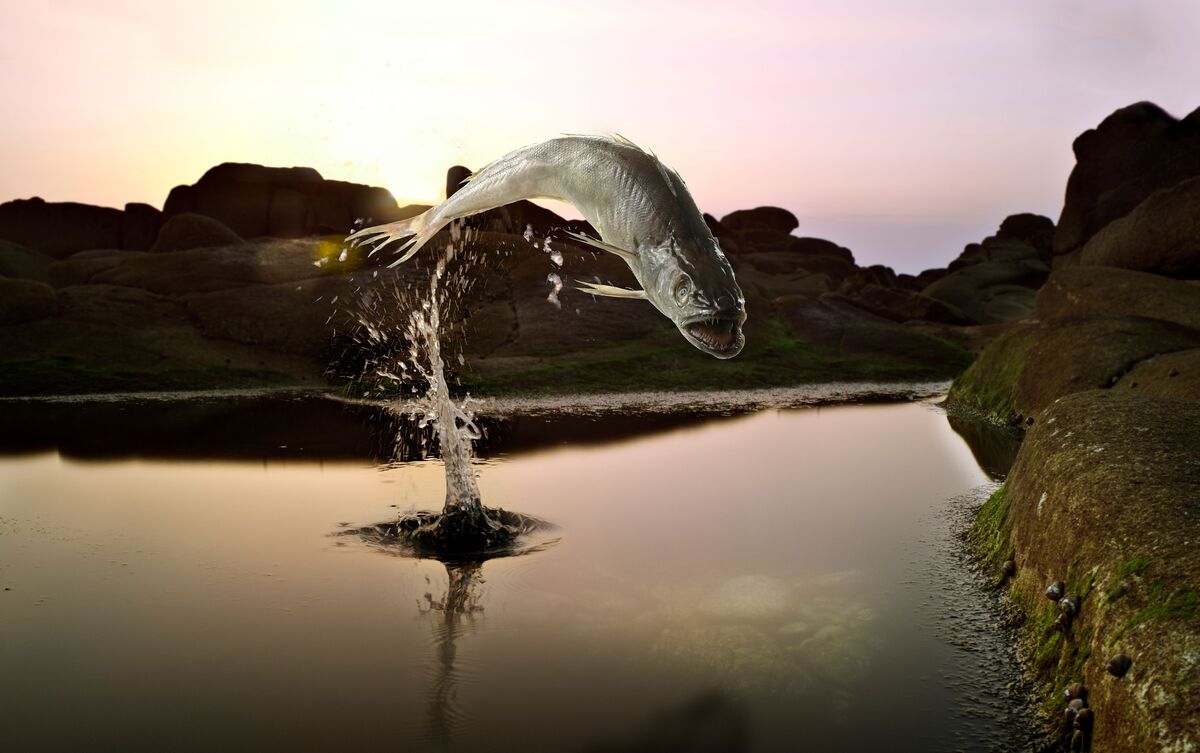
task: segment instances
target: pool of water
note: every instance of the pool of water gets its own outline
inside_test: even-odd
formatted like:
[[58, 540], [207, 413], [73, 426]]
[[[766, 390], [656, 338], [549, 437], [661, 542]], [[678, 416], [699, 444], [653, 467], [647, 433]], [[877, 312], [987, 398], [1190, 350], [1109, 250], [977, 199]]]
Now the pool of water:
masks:
[[994, 486], [1009, 445], [956, 432], [931, 401], [812, 408], [799, 401], [701, 401], [587, 411], [559, 405], [496, 411], [478, 468], [484, 502], [554, 522], [526, 556], [451, 564], [400, 557], [340, 532], [440, 505], [444, 491], [441, 464], [393, 437], [414, 429], [379, 407], [313, 398], [223, 397], [189, 401], [0, 405], [0, 645], [0, 750], [123, 750], [333, 751], [363, 748], [411, 751], [1012, 751], [1034, 747], [1031, 718], [993, 598], [964, 560], [958, 538], [969, 512]]

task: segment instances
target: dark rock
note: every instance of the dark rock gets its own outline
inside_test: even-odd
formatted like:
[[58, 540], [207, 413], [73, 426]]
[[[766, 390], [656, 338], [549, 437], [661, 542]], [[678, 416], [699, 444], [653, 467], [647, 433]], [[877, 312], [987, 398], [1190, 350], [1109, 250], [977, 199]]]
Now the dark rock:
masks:
[[1039, 319], [1046, 320], [1098, 316], [1134, 316], [1172, 322], [1194, 329], [1200, 329], [1200, 286], [1146, 273], [1107, 267], [1071, 267], [1056, 270], [1037, 294], [1035, 312]]
[[765, 206], [752, 209], [740, 210], [735, 211], [721, 218], [719, 223], [730, 231], [741, 232], [754, 229], [759, 230], [768, 230], [783, 234], [789, 234], [798, 227], [799, 223], [795, 215], [784, 209], [776, 207]]
[[55, 259], [45, 254], [12, 242], [0, 241], [0, 277], [6, 277], [26, 279], [42, 282], [48, 282], [48, 268]]
[[54, 316], [59, 309], [53, 289], [44, 283], [33, 280], [0, 277], [0, 325], [16, 324]]
[[77, 253], [64, 260], [51, 264], [47, 270], [49, 283], [56, 288], [89, 284], [97, 273], [116, 267], [128, 259], [145, 256], [147, 252], [96, 249]]
[[931, 321], [956, 325], [966, 325], [972, 323], [969, 317], [948, 304], [905, 289], [884, 287], [876, 284], [867, 284], [852, 297], [855, 303], [873, 313], [898, 322], [916, 320]]
[[1068, 180], [1064, 205], [1055, 233], [1054, 250], [1057, 259], [1069, 264], [1086, 242], [1110, 222], [1126, 215], [1154, 192], [1200, 175], [1200, 119], [1193, 115], [1179, 121], [1154, 104], [1143, 102], [1120, 109], [1102, 121], [1099, 126], [1080, 135], [1073, 144], [1076, 164]]
[[[1043, 574], [1073, 571], [1102, 586], [1078, 619], [1085, 626], [1070, 643], [1039, 634], [1032, 619], [1020, 637], [1023, 655], [1030, 658], [1044, 651], [1051, 661], [1031, 662], [1042, 695], [1076, 680], [1081, 665], [1089, 686], [1087, 702], [1099, 719], [1114, 722], [1095, 725], [1094, 749], [1121, 753], [1188, 748], [1200, 734], [1193, 710], [1200, 706], [1200, 685], [1172, 681], [1169, 692], [1154, 693], [1154, 678], [1182, 678], [1194, 670], [1186, 661], [1200, 642], [1200, 628], [1194, 616], [1194, 588], [1200, 573], [1200, 519], [1191, 500], [1200, 499], [1200, 472], [1193, 470], [1200, 455], [1200, 403], [1150, 397], [1117, 390], [1093, 390], [1065, 396], [1045, 408], [1027, 434], [1001, 495], [989, 502], [984, 512], [998, 513], [991, 523], [1004, 541], [1022, 553], [1022, 566], [1008, 592], [1011, 604], [1028, 616], [1045, 613]], [[1084, 661], [1090, 655], [1095, 658], [1117, 641], [1129, 656], [1138, 655], [1137, 688], [1098, 681], [1102, 663]], [[1144, 580], [1125, 576], [1128, 561], [1140, 552], [1153, 553], [1153, 576]], [[1102, 595], [1116, 585], [1124, 586], [1119, 599]]]
[[1080, 598], [1074, 594], [1068, 594], [1059, 601], [1058, 605], [1061, 612], [1069, 614], [1073, 616], [1078, 615], [1080, 607]]
[[1140, 362], [1114, 385], [1113, 390], [1131, 390], [1143, 395], [1200, 401], [1200, 349], [1190, 349], [1157, 356]]
[[162, 214], [157, 208], [141, 203], [126, 203], [122, 217], [121, 236], [121, 243], [120, 248], [126, 250], [147, 251], [153, 246], [162, 225]]
[[1079, 264], [1091, 266], [1107, 266], [1144, 271], [1173, 277], [1193, 279], [1200, 278], [1200, 176], [1156, 191], [1121, 218], [1112, 221], [1089, 239], [1080, 252]]
[[1074, 728], [1086, 733], [1092, 729], [1094, 722], [1094, 712], [1089, 708], [1082, 708], [1076, 714], [1074, 720]]
[[450, 167], [447, 171], [445, 191], [445, 196], [448, 198], [453, 195], [462, 188], [464, 183], [470, 176], [472, 172], [469, 168], [459, 165], [455, 165]]
[[1057, 603], [1065, 594], [1065, 583], [1061, 581], [1056, 581], [1046, 588], [1045, 594], [1046, 598]]
[[1082, 699], [1086, 704], [1087, 698], [1087, 687], [1082, 683], [1078, 682], [1074, 682], [1064, 690], [1064, 694], [1065, 698], [1068, 702], [1077, 699]]
[[123, 215], [120, 210], [70, 202], [52, 203], [36, 198], [12, 201], [0, 204], [0, 239], [8, 240], [59, 259], [81, 250], [100, 248], [121, 248]]
[[1022, 213], [1007, 217], [1002, 222], [995, 237], [1000, 240], [1014, 240], [1022, 242], [1036, 249], [1043, 258], [1048, 260], [1052, 251], [1055, 226], [1054, 221], [1047, 217], [1031, 213]]
[[1012, 560], [1006, 560], [1001, 566], [1001, 575], [1006, 578], [1011, 577], [1016, 573], [1016, 563]]
[[346, 234], [358, 219], [369, 225], [387, 222], [413, 215], [400, 209], [389, 192], [381, 188], [324, 179], [316, 170], [301, 167], [279, 168], [248, 164], [226, 163], [208, 170], [195, 185], [172, 188], [162, 212], [166, 220], [183, 213], [201, 214], [216, 219], [244, 238], [268, 236], [291, 237], [320, 234]]
[[243, 243], [243, 239], [229, 228], [213, 218], [198, 214], [182, 213], [173, 216], [164, 223], [153, 246], [150, 250], [155, 253], [180, 251], [201, 248], [235, 246]]
[[951, 305], [979, 323], [995, 323], [1022, 319], [1031, 315], [1036, 290], [1046, 280], [1050, 269], [1040, 260], [1031, 258], [1025, 260], [985, 261], [965, 266], [940, 278], [924, 289], [923, 294]]
[[1132, 665], [1132, 660], [1126, 654], [1119, 654], [1108, 661], [1106, 669], [1110, 674], [1119, 679], [1125, 676]]

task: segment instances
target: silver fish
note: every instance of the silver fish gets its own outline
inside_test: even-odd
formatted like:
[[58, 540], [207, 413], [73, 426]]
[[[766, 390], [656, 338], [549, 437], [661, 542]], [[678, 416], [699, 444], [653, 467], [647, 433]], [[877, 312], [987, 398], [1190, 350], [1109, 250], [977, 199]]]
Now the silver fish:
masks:
[[730, 265], [678, 173], [664, 166], [656, 156], [620, 136], [608, 137], [570, 135], [514, 150], [471, 175], [463, 187], [442, 203], [413, 218], [363, 229], [347, 237], [350, 243], [374, 246], [374, 251], [397, 240], [409, 239], [397, 251], [402, 254], [393, 266], [408, 260], [449, 222], [523, 199], [552, 198], [572, 204], [599, 233], [599, 238], [571, 233], [575, 240], [623, 258], [642, 287], [633, 289], [576, 281], [579, 290], [595, 295], [646, 300], [673, 322], [688, 341], [700, 350], [723, 360], [737, 355], [744, 346], [745, 301]]

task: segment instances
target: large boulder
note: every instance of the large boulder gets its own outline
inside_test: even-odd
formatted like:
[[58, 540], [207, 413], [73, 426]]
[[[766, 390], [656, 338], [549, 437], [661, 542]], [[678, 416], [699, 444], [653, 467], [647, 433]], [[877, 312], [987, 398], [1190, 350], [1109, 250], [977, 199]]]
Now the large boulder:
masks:
[[173, 216], [164, 223], [150, 251], [155, 252], [178, 251], [223, 246], [234, 246], [242, 243], [243, 239], [219, 221], [207, 216], [189, 213], [181, 213]]
[[1200, 400], [1200, 349], [1191, 349], [1166, 354], [1148, 359], [1140, 363], [1119, 380], [1114, 389], [1121, 390], [1133, 390], [1136, 394], [1179, 399]]
[[126, 250], [147, 251], [153, 246], [163, 222], [162, 213], [156, 208], [143, 203], [126, 203], [122, 217], [121, 242], [121, 248]]
[[767, 230], [788, 235], [799, 226], [798, 219], [790, 211], [777, 207], [764, 206], [745, 210], [738, 210], [726, 215], [720, 219], [720, 225], [729, 230], [737, 232], [742, 232], [750, 230]]
[[105, 249], [97, 249], [77, 253], [61, 261], [52, 263], [47, 270], [49, 283], [56, 288], [90, 284], [96, 274], [118, 266], [128, 259], [144, 256], [149, 252], [143, 251], [128, 251]]
[[12, 325], [53, 316], [57, 313], [58, 307], [54, 290], [44, 283], [33, 280], [0, 277], [0, 325]]
[[71, 202], [54, 203], [35, 197], [30, 199], [16, 200], [0, 204], [0, 238], [31, 248], [60, 259], [81, 250], [100, 248], [121, 248], [122, 238], [123, 214], [120, 210]]
[[1109, 267], [1069, 267], [1056, 270], [1037, 294], [1034, 311], [1040, 320], [1102, 316], [1131, 316], [1162, 320], [1200, 330], [1200, 284], [1175, 280], [1147, 273]]
[[1068, 180], [1064, 205], [1054, 236], [1056, 263], [1070, 264], [1078, 260], [1078, 252], [1094, 235], [1111, 222], [1126, 215], [1156, 191], [1200, 175], [1200, 110], [1179, 121], [1154, 104], [1143, 102], [1119, 109], [1094, 128], [1080, 135], [1073, 144], [1076, 164]]
[[922, 291], [923, 295], [943, 302], [962, 312], [978, 323], [998, 323], [1026, 318], [1031, 314], [1036, 291], [1049, 275], [1049, 266], [1035, 257], [1030, 258], [978, 262], [960, 268], [936, 280]]
[[22, 278], [44, 282], [48, 282], [48, 269], [54, 261], [53, 257], [15, 243], [0, 240], [0, 277]]
[[966, 325], [974, 323], [966, 315], [952, 306], [943, 302], [906, 289], [875, 284], [866, 284], [851, 297], [855, 304], [875, 314], [897, 322], [904, 322], [914, 320], [930, 321], [956, 325]]
[[1054, 401], [1066, 395], [1087, 390], [1112, 387], [1124, 375], [1142, 361], [1163, 354], [1200, 347], [1200, 331], [1163, 321], [1136, 317], [1093, 316], [1084, 318], [1056, 319], [1014, 329], [993, 342], [968, 369], [954, 381], [948, 400], [952, 406], [981, 413], [998, 421], [1012, 423], [1023, 422]]
[[302, 167], [280, 168], [238, 163], [226, 163], [208, 170], [195, 185], [172, 188], [162, 211], [167, 219], [182, 213], [200, 214], [217, 219], [243, 238], [267, 236], [291, 238], [319, 234], [346, 234], [358, 222], [369, 224], [393, 221], [411, 215], [403, 212], [386, 189], [339, 181], [325, 180], [315, 169]]
[[1200, 278], [1200, 176], [1157, 191], [1124, 216], [1109, 223], [1086, 242], [1080, 254], [1079, 264], [1119, 267], [1181, 278]]
[[[1200, 402], [1149, 397], [1134, 390], [1084, 391], [1066, 396], [1037, 413], [1004, 487], [983, 506], [972, 529], [972, 538], [991, 569], [1011, 558], [1016, 566], [1007, 599], [1025, 615], [1018, 642], [1034, 676], [1043, 711], [1053, 719], [1062, 719], [1065, 688], [1076, 681], [1085, 684], [1094, 719], [1091, 749], [1111, 753], [1200, 749], [1200, 685], [1196, 681], [1196, 657], [1200, 656], [1200, 609], [1196, 608], [1200, 572]], [[1079, 612], [1067, 631], [1053, 629], [1060, 607], [1043, 597], [1047, 584], [1060, 580], [1081, 599]], [[1106, 662], [1120, 653], [1133, 659], [1128, 672], [1120, 681], [1106, 673]]]

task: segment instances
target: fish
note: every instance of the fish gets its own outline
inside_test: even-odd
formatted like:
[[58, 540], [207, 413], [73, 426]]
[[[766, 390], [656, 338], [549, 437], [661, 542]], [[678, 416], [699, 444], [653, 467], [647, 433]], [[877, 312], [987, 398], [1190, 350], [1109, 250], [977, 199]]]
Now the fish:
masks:
[[730, 264], [678, 172], [665, 166], [653, 153], [620, 136], [567, 135], [514, 150], [468, 176], [462, 187], [440, 204], [412, 218], [361, 229], [346, 238], [352, 244], [371, 248], [372, 253], [401, 240], [395, 265], [406, 262], [450, 222], [524, 199], [553, 199], [572, 204], [599, 234], [599, 238], [580, 233], [568, 233], [573, 240], [617, 257], [627, 264], [640, 287], [628, 288], [576, 280], [576, 289], [591, 295], [647, 301], [677, 327], [687, 341], [701, 351], [720, 359], [733, 358], [744, 348], [745, 300]]

